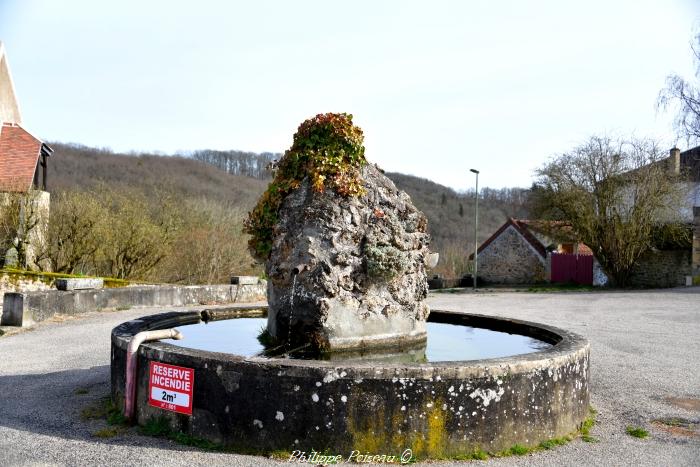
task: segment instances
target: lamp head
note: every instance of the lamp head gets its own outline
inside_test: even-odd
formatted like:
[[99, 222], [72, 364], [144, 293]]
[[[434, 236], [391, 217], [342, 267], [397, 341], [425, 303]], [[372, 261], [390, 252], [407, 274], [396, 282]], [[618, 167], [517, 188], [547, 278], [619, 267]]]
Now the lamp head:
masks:
[[481, 173], [478, 170], [474, 169], [470, 169], [470, 172], [477, 174]]

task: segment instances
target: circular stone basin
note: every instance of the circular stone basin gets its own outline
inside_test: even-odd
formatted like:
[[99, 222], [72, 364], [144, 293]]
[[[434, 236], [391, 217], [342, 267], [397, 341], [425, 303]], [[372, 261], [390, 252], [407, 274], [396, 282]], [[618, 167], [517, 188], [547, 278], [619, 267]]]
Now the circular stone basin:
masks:
[[[139, 347], [135, 420], [142, 425], [155, 418], [165, 418], [173, 430], [249, 452], [304, 451], [328, 452], [348, 457], [353, 452], [399, 456], [408, 448], [419, 458], [445, 458], [478, 451], [499, 452], [515, 445], [534, 446], [548, 439], [560, 437], [576, 431], [589, 412], [589, 344], [583, 337], [555, 327], [517, 320], [431, 310], [427, 348], [410, 348], [376, 355], [334, 354], [330, 360], [310, 360], [304, 353], [271, 357], [260, 355], [262, 348], [256, 338], [265, 321], [231, 318], [263, 318], [264, 309], [237, 309], [156, 314], [119, 325], [112, 331], [112, 396], [117, 406], [123, 406], [127, 347], [131, 337], [141, 331], [178, 327], [185, 336], [184, 341], [146, 343]], [[148, 405], [150, 361], [194, 369], [193, 415], [189, 416], [168, 411]], [[474, 343], [475, 336], [488, 335], [487, 342]], [[236, 331], [217, 331], [232, 326]]]

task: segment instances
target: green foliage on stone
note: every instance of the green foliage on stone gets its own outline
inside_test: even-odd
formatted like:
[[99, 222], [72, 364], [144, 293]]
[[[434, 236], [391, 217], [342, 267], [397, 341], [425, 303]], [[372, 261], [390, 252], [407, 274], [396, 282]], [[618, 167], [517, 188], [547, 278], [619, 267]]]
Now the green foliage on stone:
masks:
[[410, 263], [409, 259], [406, 254], [394, 247], [390, 246], [365, 246], [365, 254], [368, 276], [375, 279], [391, 280], [400, 275], [407, 269]]
[[562, 437], [560, 438], [554, 438], [544, 441], [540, 443], [539, 447], [545, 450], [549, 450], [554, 448], [558, 446], [564, 445], [571, 441], [571, 438], [567, 437]]
[[[0, 274], [7, 275], [12, 283], [16, 283], [20, 280], [25, 279], [42, 282], [48, 285], [53, 285], [56, 279], [69, 278], [99, 278], [96, 276], [91, 276], [76, 274], [72, 274], [48, 272], [40, 272], [6, 267], [0, 269]], [[126, 287], [131, 283], [127, 280], [110, 277], [102, 277], [104, 287], [109, 288]]]
[[476, 449], [471, 453], [470, 452], [469, 457], [474, 460], [487, 460], [490, 458], [489, 457], [488, 453], [480, 449]]
[[484, 451], [479, 448], [475, 448], [472, 452], [468, 452], [463, 454], [459, 454], [454, 456], [448, 459], [461, 461], [480, 460], [487, 460], [491, 457], [488, 452]]
[[149, 436], [164, 436], [170, 433], [171, 430], [169, 422], [165, 417], [155, 417], [149, 419], [140, 429], [141, 434]]
[[84, 420], [99, 419], [105, 419], [109, 425], [125, 425], [127, 421], [119, 407], [112, 401], [111, 397], [108, 396], [101, 399], [92, 405], [84, 408], [81, 412], [81, 417]]
[[596, 422], [595, 415], [597, 414], [596, 410], [591, 407], [589, 409], [589, 415], [584, 421], [581, 426], [580, 430], [581, 437], [584, 442], [597, 442], [598, 440], [590, 435], [590, 429], [594, 426]]
[[105, 439], [115, 437], [127, 431], [127, 428], [124, 426], [112, 426], [105, 428], [101, 429], [93, 433], [94, 437]]
[[260, 344], [266, 349], [270, 349], [282, 345], [276, 338], [271, 335], [266, 327], [262, 327], [257, 335], [257, 339]]
[[510, 455], [523, 455], [527, 454], [531, 452], [531, 449], [530, 449], [525, 446], [518, 444], [513, 445], [508, 451], [509, 456]]
[[200, 438], [188, 435], [184, 433], [172, 430], [169, 420], [165, 417], [151, 417], [140, 429], [141, 434], [149, 436], [164, 437], [183, 445], [195, 447], [206, 450], [213, 451], [223, 451], [225, 446]]
[[649, 435], [648, 431], [641, 427], [627, 426], [626, 429], [626, 433], [631, 436], [636, 438], [643, 439], [647, 438]]
[[516, 456], [522, 456], [545, 450], [550, 450], [568, 443], [579, 437], [585, 442], [596, 442], [597, 440], [590, 436], [590, 430], [595, 425], [596, 421], [595, 417], [597, 412], [593, 407], [589, 407], [589, 415], [581, 424], [578, 430], [575, 432], [561, 437], [548, 439], [534, 446], [525, 446], [520, 444], [516, 444], [507, 449], [497, 452], [485, 451], [478, 446], [471, 451], [460, 454], [441, 456], [433, 456], [432, 458], [448, 460], [487, 460], [493, 457], [496, 458]]
[[279, 210], [284, 200], [291, 192], [299, 187], [304, 179], [308, 178], [314, 191], [321, 192], [329, 189], [342, 196], [362, 196], [365, 192], [359, 171], [366, 163], [362, 129], [352, 124], [352, 115], [344, 113], [328, 113], [318, 115], [303, 122], [294, 136], [293, 143], [277, 164], [275, 177], [253, 210], [249, 214], [244, 226], [244, 232], [250, 234], [249, 246], [256, 259], [264, 262], [270, 255], [273, 229], [279, 218]]

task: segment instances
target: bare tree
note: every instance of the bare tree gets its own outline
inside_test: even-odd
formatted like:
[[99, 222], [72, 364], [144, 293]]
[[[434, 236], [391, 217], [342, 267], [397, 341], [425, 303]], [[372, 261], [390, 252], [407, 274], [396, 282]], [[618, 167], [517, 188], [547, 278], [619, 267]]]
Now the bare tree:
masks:
[[60, 193], [54, 197], [48, 231], [45, 241], [41, 248], [39, 258], [48, 262], [54, 272], [67, 273], [94, 273], [94, 263], [98, 252], [102, 245], [102, 239], [98, 234], [105, 230], [100, 226], [107, 220], [107, 209], [93, 193], [68, 191]]
[[469, 271], [469, 266], [470, 262], [468, 258], [467, 250], [465, 248], [465, 242], [451, 241], [445, 245], [441, 246], [439, 251], [440, 255], [439, 261], [436, 267], [430, 270], [430, 274], [434, 274], [449, 278], [460, 278]]
[[182, 218], [177, 214], [178, 208], [175, 200], [166, 193], [158, 193], [150, 197], [136, 190], [110, 190], [101, 192], [102, 204], [108, 210], [105, 222], [100, 223], [101, 231], [99, 235], [103, 243], [99, 251], [101, 258], [99, 270], [112, 277], [123, 279], [143, 279], [168, 255]]
[[697, 44], [691, 46], [696, 66], [695, 81], [689, 81], [676, 74], [668, 75], [666, 82], [666, 86], [660, 93], [657, 102], [657, 108], [666, 110], [670, 107], [677, 107], [677, 111], [674, 126], [680, 138], [684, 138], [689, 145], [700, 142], [700, 33], [695, 38]]
[[688, 236], [688, 231], [682, 225], [682, 207], [686, 197], [687, 185], [670, 170], [656, 142], [645, 139], [625, 140], [594, 136], [582, 145], [553, 159], [537, 171], [538, 178], [532, 191], [533, 208], [540, 217], [568, 221], [580, 241], [591, 247], [598, 261], [615, 284], [621, 286], [627, 285], [631, 269], [640, 256], [653, 246], [655, 237], [661, 229], [667, 237], [676, 226], [677, 236]]
[[41, 192], [34, 190], [26, 192], [12, 192], [0, 193], [0, 252], [4, 257], [3, 262], [23, 269], [36, 268], [36, 252], [38, 245], [43, 239], [45, 235], [44, 229], [47, 223], [47, 214], [46, 207], [41, 204]]
[[244, 212], [229, 205], [224, 205], [211, 200], [197, 199], [183, 201], [182, 210], [187, 213], [183, 227], [179, 230], [172, 247], [173, 252], [153, 271], [158, 280], [181, 283], [220, 283], [228, 280], [232, 274], [256, 274], [260, 272], [260, 267], [256, 265], [247, 248], [248, 236], [240, 234], [245, 216]]

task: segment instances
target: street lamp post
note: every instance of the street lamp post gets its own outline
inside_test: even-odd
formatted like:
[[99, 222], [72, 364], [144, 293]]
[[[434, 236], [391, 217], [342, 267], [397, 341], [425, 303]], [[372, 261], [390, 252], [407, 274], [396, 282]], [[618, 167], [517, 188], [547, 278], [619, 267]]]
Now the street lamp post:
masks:
[[477, 288], [478, 259], [478, 196], [478, 177], [480, 172], [474, 168], [469, 170], [476, 175], [475, 194], [475, 209], [474, 232], [474, 256], [473, 279], [473, 288], [476, 292]]

